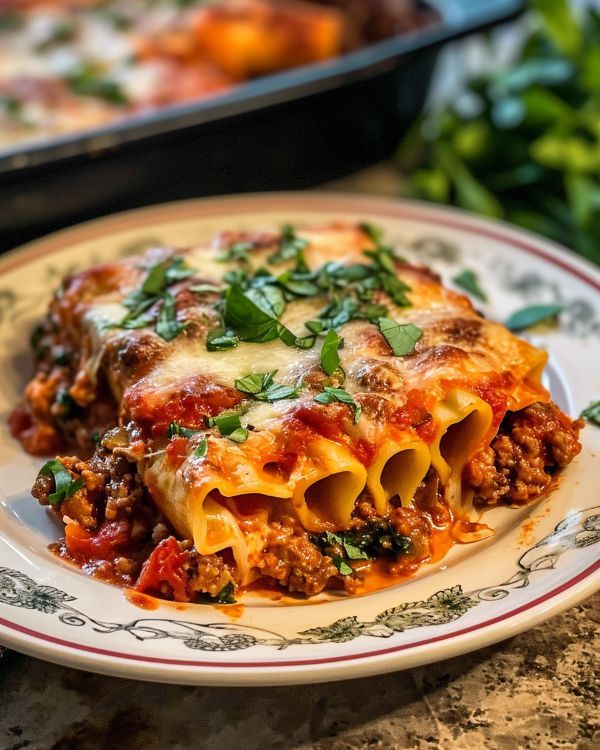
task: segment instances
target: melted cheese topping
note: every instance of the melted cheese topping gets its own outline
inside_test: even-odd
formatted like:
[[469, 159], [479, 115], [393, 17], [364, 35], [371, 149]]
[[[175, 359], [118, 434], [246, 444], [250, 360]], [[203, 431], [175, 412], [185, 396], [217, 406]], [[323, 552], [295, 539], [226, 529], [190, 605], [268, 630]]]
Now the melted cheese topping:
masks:
[[[178, 466], [161, 451], [167, 435], [154, 435], [150, 453], [140, 461], [140, 471], [160, 507], [182, 535], [193, 538], [199, 551], [208, 554], [230, 545], [240, 566], [249, 553], [230, 512], [214, 497], [231, 498], [253, 492], [273, 499], [273, 509], [291, 508], [308, 530], [347, 527], [357, 498], [366, 487], [382, 515], [396, 496], [403, 505], [409, 505], [418, 486], [432, 464], [446, 489], [446, 497], [456, 517], [473, 520], [477, 515], [461, 491], [461, 470], [472, 455], [492, 439], [507, 408], [518, 409], [549, 396], [539, 382], [546, 355], [497, 324], [479, 317], [466, 297], [444, 288], [428, 270], [398, 263], [397, 273], [409, 287], [410, 307], [397, 307], [385, 293], [376, 291], [373, 302], [387, 305], [389, 316], [399, 323], [412, 323], [422, 330], [422, 337], [410, 356], [395, 356], [374, 323], [355, 319], [339, 329], [345, 345], [338, 351], [346, 376], [343, 387], [363, 410], [355, 424], [347, 404], [317, 404], [313, 398], [330, 382], [320, 366], [322, 338], [309, 350], [286, 346], [279, 338], [265, 343], [239, 343], [235, 348], [210, 353], [206, 346], [206, 334], [219, 324], [212, 298], [188, 292], [189, 285], [210, 283], [220, 288], [225, 273], [239, 267], [233, 262], [221, 262], [222, 249], [245, 240], [255, 244], [245, 270], [267, 269], [276, 276], [294, 263], [268, 264], [279, 242], [275, 228], [252, 234], [226, 233], [210, 245], [179, 252], [195, 275], [172, 286], [172, 295], [189, 300], [177, 314], [191, 326], [170, 341], [162, 341], [152, 327], [127, 331], [118, 326], [126, 313], [125, 296], [140, 287], [148, 267], [171, 256], [168, 250], [154, 249], [143, 258], [128, 259], [77, 275], [60, 303], [76, 317], [92, 352], [82, 368], [91, 377], [105, 366], [126, 420], [139, 413], [162, 424], [174, 412], [185, 427], [188, 411], [197, 429], [198, 413], [215, 414], [214, 395], [233, 398], [242, 426], [250, 430], [246, 442], [235, 443], [214, 429], [203, 432], [209, 436], [205, 457], [194, 454], [202, 435], [190, 439]], [[329, 228], [299, 232], [308, 242], [304, 255], [311, 270], [331, 261], [344, 264], [369, 263], [362, 252], [373, 244], [361, 228], [335, 224]], [[302, 387], [298, 397], [268, 404], [234, 391], [235, 381], [250, 374], [275, 371], [276, 383]], [[280, 321], [298, 336], [308, 335], [304, 322], [316, 319], [330, 300], [326, 294], [289, 301]]]

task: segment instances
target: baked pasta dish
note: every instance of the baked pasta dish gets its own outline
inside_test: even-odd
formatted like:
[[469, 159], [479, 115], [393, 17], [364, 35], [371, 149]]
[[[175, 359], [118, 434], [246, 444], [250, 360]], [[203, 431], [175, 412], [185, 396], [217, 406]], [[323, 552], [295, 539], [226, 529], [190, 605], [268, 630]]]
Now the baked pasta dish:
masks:
[[412, 30], [432, 21], [433, 13], [418, 7], [414, 0], [0, 0], [0, 146], [53, 137], [103, 126], [123, 118], [180, 103], [220, 94], [247, 80], [302, 65], [323, 62], [386, 37]]
[[211, 243], [187, 249], [158, 248], [68, 276], [54, 295], [48, 314], [32, 337], [37, 369], [11, 419], [11, 430], [30, 454], [57, 456], [44, 463], [31, 493], [64, 523], [64, 537], [54, 552], [88, 572], [149, 594], [178, 601], [230, 602], [246, 590], [262, 590], [311, 596], [328, 589], [356, 595], [406, 579], [424, 563], [440, 559], [452, 544], [476, 542], [495, 533], [485, 522], [484, 510], [499, 505], [522, 506], [551, 490], [557, 472], [579, 452], [579, 425], [559, 410], [540, 381], [548, 355], [477, 312], [467, 297], [444, 287], [432, 270], [405, 262], [372, 224], [334, 224], [323, 227], [221, 232]]

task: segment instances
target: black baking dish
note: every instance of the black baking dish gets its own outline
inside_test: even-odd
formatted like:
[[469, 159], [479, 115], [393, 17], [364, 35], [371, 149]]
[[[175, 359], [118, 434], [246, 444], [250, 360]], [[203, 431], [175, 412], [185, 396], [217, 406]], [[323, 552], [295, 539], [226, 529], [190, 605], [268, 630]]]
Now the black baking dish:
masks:
[[418, 115], [424, 103], [439, 47], [448, 41], [515, 16], [522, 8], [523, 0], [427, 0], [440, 19], [416, 32], [393, 37], [324, 64], [307, 66], [248, 82], [227, 94], [125, 120], [103, 128], [0, 153], [0, 249], [4, 249], [70, 223], [137, 206], [186, 197], [258, 190], [303, 188], [351, 172], [392, 154], [405, 127]]

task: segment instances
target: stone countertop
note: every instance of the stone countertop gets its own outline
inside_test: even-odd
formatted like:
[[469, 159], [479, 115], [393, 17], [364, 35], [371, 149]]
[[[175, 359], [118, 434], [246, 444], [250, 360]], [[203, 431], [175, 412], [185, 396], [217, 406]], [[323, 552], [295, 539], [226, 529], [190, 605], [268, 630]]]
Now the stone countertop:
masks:
[[160, 685], [99, 676], [42, 662], [8, 651], [0, 662], [0, 749], [5, 750], [149, 750], [270, 750], [397, 750], [479, 750], [542, 750], [553, 748], [595, 750], [600, 747], [600, 653], [600, 594], [519, 636], [465, 656], [406, 671], [352, 681], [293, 687], [259, 688], [209, 688]]
[[[600, 745], [600, 594], [527, 632], [483, 650], [421, 668], [353, 681], [294, 687], [262, 688], [202, 688], [161, 685], [106, 677], [48, 664], [10, 651], [0, 659], [0, 750], [166, 750], [238, 750], [360, 750], [364, 749], [407, 750], [515, 750], [565, 748], [596, 750]], [[390, 195], [399, 193], [399, 177], [389, 165], [379, 165], [361, 174], [324, 186], [331, 190]]]

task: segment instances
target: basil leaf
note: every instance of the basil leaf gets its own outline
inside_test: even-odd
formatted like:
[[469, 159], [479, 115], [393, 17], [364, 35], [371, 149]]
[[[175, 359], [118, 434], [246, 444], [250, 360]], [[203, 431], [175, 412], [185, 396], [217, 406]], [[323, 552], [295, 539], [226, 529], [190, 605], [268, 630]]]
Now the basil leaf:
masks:
[[102, 76], [95, 66], [89, 63], [84, 63], [72, 70], [66, 78], [67, 82], [75, 93], [86, 96], [96, 96], [104, 99], [111, 104], [120, 105], [124, 105], [128, 103], [128, 99], [124, 91], [116, 81]]
[[284, 225], [281, 229], [281, 235], [278, 250], [268, 258], [268, 262], [272, 264], [296, 258], [308, 245], [308, 241], [296, 236], [295, 231], [291, 225]]
[[243, 378], [235, 380], [234, 384], [235, 388], [243, 392], [253, 394], [257, 394], [264, 390], [273, 383], [273, 378], [277, 371], [277, 369], [268, 373], [260, 373], [247, 375]]
[[238, 443], [244, 443], [247, 439], [249, 434], [247, 429], [240, 427], [226, 436], [231, 440]]
[[240, 242], [232, 245], [216, 258], [220, 262], [239, 262], [246, 263], [250, 261], [249, 253], [254, 247], [252, 243], [246, 242]]
[[313, 347], [316, 341], [316, 335], [308, 335], [303, 337], [297, 337], [295, 340], [294, 345], [296, 348], [303, 349], [307, 350]]
[[259, 288], [250, 288], [245, 293], [247, 297], [251, 300], [261, 309], [274, 318], [278, 318], [286, 309], [286, 302], [282, 290], [276, 286], [266, 285]]
[[254, 396], [258, 400], [271, 402], [281, 400], [297, 398], [299, 394], [299, 387], [294, 388], [292, 386], [280, 384], [273, 384]]
[[300, 386], [296, 388], [286, 385], [277, 384], [272, 381], [277, 370], [267, 373], [251, 374], [241, 379], [235, 381], [235, 387], [239, 390], [251, 394], [258, 400], [271, 402], [286, 399], [297, 398]]
[[563, 306], [558, 304], [543, 304], [539, 305], [534, 305], [523, 308], [511, 314], [504, 324], [511, 331], [517, 332], [533, 326], [541, 322], [558, 316], [563, 309]]
[[580, 416], [590, 422], [600, 427], [600, 401], [596, 401], [591, 403], [587, 408], [582, 411]]
[[359, 227], [373, 242], [377, 246], [381, 245], [384, 237], [384, 232], [383, 228], [370, 222], [364, 222], [359, 225]]
[[234, 587], [234, 583], [230, 581], [224, 585], [222, 589], [218, 592], [214, 598], [214, 602], [221, 604], [235, 604], [237, 600], [233, 597]]
[[358, 319], [365, 319], [376, 323], [379, 317], [384, 317], [388, 311], [387, 307], [382, 304], [365, 304], [360, 307], [355, 314], [354, 317]]
[[44, 464], [39, 471], [38, 475], [49, 476], [53, 476], [55, 484], [55, 491], [47, 496], [51, 505], [56, 504], [72, 496], [85, 485], [82, 478], [74, 479], [64, 465], [56, 459], [51, 459]]
[[164, 296], [156, 324], [155, 329], [157, 334], [166, 341], [170, 341], [179, 335], [186, 327], [186, 326], [177, 320], [176, 313], [176, 308], [175, 297], [171, 294], [167, 292]]
[[199, 294], [212, 293], [218, 293], [224, 291], [224, 287], [216, 284], [206, 283], [198, 284], [192, 285], [188, 287], [189, 291]]
[[343, 343], [343, 339], [339, 336], [335, 330], [331, 328], [325, 337], [321, 351], [321, 366], [327, 375], [332, 375], [340, 366], [340, 358], [338, 350]]
[[257, 343], [261, 343], [279, 338], [288, 346], [295, 346], [296, 336], [273, 316], [259, 305], [236, 284], [226, 292], [224, 316], [225, 322], [232, 327], [240, 340]]
[[488, 301], [487, 296], [480, 286], [476, 275], [474, 271], [466, 269], [459, 274], [453, 277], [452, 281], [458, 286], [484, 302]]
[[168, 429], [167, 434], [168, 439], [178, 436], [183, 437], [188, 439], [193, 437], [201, 431], [197, 429], [187, 428], [177, 423], [174, 422], [169, 425]]
[[388, 274], [381, 274], [381, 287], [391, 298], [396, 305], [402, 307], [410, 307], [412, 304], [404, 292], [411, 291], [411, 287], [394, 275]]
[[207, 337], [207, 351], [221, 351], [236, 347], [239, 343], [239, 339], [232, 331], [221, 328], [219, 328], [210, 332]]
[[354, 572], [353, 568], [344, 561], [342, 557], [338, 556], [334, 556], [332, 559], [332, 563], [337, 569], [341, 575], [345, 576], [352, 575]]
[[302, 278], [303, 274], [299, 274], [289, 271], [277, 276], [277, 282], [286, 290], [296, 296], [302, 296], [309, 297], [314, 296], [320, 293], [320, 288], [309, 278]]
[[346, 404], [350, 407], [353, 413], [353, 421], [355, 425], [360, 417], [362, 410], [361, 406], [355, 402], [353, 398], [348, 392], [341, 388], [336, 388], [328, 386], [325, 386], [322, 393], [317, 394], [313, 399], [318, 403], [326, 405], [331, 403], [338, 402]]
[[394, 320], [387, 318], [379, 318], [378, 325], [380, 331], [392, 349], [394, 356], [404, 356], [413, 353], [416, 344], [423, 335], [423, 331], [411, 323], [405, 324], [398, 324]]
[[347, 540], [343, 535], [330, 532], [326, 532], [326, 539], [329, 544], [338, 544], [342, 546], [348, 558], [352, 560], [365, 559], [370, 559], [366, 552], [361, 549]]
[[248, 430], [242, 427], [239, 415], [235, 414], [224, 414], [208, 419], [208, 426], [218, 428], [220, 434], [236, 442], [241, 443], [245, 442], [248, 437]]
[[314, 334], [318, 334], [322, 332], [324, 328], [324, 322], [317, 320], [313, 320], [305, 322], [305, 327]]
[[208, 442], [206, 437], [204, 437], [197, 446], [193, 454], [195, 458], [204, 458], [207, 453]]

